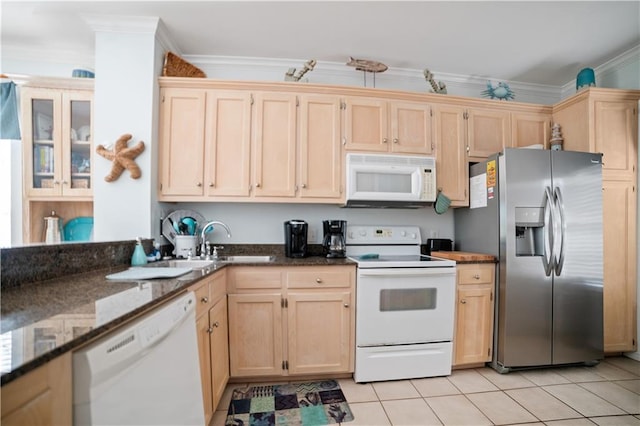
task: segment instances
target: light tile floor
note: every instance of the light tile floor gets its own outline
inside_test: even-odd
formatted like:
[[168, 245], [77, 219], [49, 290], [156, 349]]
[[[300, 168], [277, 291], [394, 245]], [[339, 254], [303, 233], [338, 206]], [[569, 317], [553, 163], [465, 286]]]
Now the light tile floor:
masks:
[[[356, 420], [344, 424], [348, 426], [365, 425], [369, 426], [384, 425], [514, 425], [518, 424], [535, 425], [570, 426], [596, 425], [607, 426], [640, 425], [640, 362], [624, 357], [610, 357], [594, 367], [571, 367], [512, 372], [503, 376], [489, 367], [454, 371], [447, 377], [356, 384], [352, 379], [340, 379], [339, 382]], [[210, 426], [223, 426], [232, 390], [243, 385], [235, 383], [228, 386]]]

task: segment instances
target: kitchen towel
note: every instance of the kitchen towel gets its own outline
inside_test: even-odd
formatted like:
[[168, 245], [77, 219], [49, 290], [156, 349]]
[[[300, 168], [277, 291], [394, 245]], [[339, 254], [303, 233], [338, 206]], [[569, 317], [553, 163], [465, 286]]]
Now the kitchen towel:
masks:
[[0, 85], [0, 139], [4, 139], [21, 140], [20, 133], [18, 114], [16, 90], [16, 86], [14, 82], [9, 80], [1, 80]]

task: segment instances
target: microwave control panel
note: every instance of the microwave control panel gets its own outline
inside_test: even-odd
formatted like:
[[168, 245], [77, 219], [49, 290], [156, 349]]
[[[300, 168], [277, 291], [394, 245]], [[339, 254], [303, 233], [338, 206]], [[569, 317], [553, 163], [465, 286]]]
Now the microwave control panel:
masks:
[[435, 201], [437, 195], [435, 169], [433, 168], [423, 168], [422, 171], [423, 178], [422, 199], [426, 201]]

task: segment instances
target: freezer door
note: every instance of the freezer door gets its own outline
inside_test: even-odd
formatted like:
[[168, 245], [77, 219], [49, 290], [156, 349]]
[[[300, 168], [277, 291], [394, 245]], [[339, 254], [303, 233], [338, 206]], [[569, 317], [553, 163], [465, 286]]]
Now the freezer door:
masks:
[[552, 151], [551, 164], [555, 203], [563, 223], [558, 230], [555, 258], [557, 265], [554, 271], [553, 304], [553, 364], [587, 362], [603, 358], [603, 303], [602, 182], [601, 154], [569, 152], [565, 151]]
[[548, 365], [552, 363], [552, 305], [553, 283], [552, 274], [545, 274], [545, 265], [550, 258], [552, 239], [550, 224], [552, 220], [548, 197], [552, 190], [550, 150], [505, 149], [504, 154], [498, 158], [498, 174], [500, 205], [500, 261], [498, 311], [497, 362], [506, 367], [518, 367]]

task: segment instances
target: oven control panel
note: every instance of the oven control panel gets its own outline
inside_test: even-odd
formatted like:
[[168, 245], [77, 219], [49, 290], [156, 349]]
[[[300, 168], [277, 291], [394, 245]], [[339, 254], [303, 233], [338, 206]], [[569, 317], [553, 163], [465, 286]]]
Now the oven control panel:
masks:
[[407, 245], [412, 244], [421, 244], [421, 239], [420, 228], [416, 226], [385, 226], [363, 225], [347, 225], [346, 244], [371, 245], [398, 244], [403, 244]]

